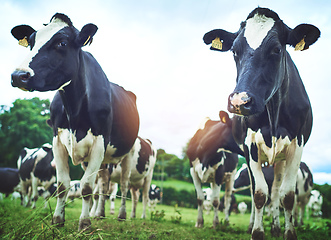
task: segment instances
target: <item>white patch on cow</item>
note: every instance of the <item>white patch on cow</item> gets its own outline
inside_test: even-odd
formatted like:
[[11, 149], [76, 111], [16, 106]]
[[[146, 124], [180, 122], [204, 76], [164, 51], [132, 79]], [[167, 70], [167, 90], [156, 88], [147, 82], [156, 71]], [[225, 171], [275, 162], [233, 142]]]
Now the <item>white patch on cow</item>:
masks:
[[29, 66], [33, 58], [44, 45], [51, 39], [53, 35], [63, 28], [68, 26], [68, 24], [59, 19], [55, 18], [47, 25], [42, 28], [36, 32], [35, 43], [34, 47], [33, 48], [28, 56], [24, 61], [16, 70], [20, 70], [24, 71], [29, 72], [31, 76], [34, 76], [34, 72]]
[[[90, 152], [95, 143], [98, 138], [102, 138], [102, 142], [105, 142], [101, 135], [97, 136], [93, 135], [91, 129], [88, 130], [86, 136], [78, 142], [77, 141], [75, 133], [67, 129], [58, 128], [58, 136], [61, 142], [66, 148], [71, 158], [74, 165], [77, 165], [83, 162], [89, 162], [91, 157]], [[116, 150], [113, 146], [107, 145], [106, 151], [104, 154], [104, 158], [103, 163], [111, 163], [116, 164], [122, 160], [123, 156], [116, 158], [112, 157]]]
[[257, 12], [253, 17], [248, 19], [246, 22], [245, 32], [244, 35], [246, 39], [248, 44], [251, 48], [255, 50], [260, 46], [262, 42], [274, 25], [275, 21], [271, 18], [269, 18], [263, 15], [259, 15]]
[[231, 151], [223, 148], [219, 148], [217, 151], [217, 153], [221, 152], [221, 151], [229, 153], [234, 153]]
[[222, 160], [213, 166], [212, 167], [210, 166], [203, 168], [202, 164], [198, 158], [193, 161], [192, 164], [194, 171], [196, 172], [202, 183], [211, 182], [214, 177], [215, 173], [217, 169], [220, 165], [224, 165], [224, 159], [222, 156]]

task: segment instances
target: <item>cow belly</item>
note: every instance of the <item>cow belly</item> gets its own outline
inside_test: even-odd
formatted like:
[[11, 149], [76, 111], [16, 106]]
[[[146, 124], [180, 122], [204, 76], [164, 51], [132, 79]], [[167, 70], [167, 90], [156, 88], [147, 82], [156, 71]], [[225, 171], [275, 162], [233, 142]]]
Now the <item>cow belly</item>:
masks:
[[198, 175], [201, 180], [202, 183], [211, 182], [213, 182], [215, 178], [215, 174], [216, 170], [219, 166], [222, 163], [220, 162], [212, 167], [208, 166], [209, 167], [203, 167], [199, 160], [197, 158], [196, 160], [192, 162], [193, 168], [194, 170]]
[[[73, 164], [76, 165], [80, 164], [83, 162], [90, 162], [90, 156], [91, 150], [95, 143], [97, 138], [104, 138], [101, 136], [94, 136], [90, 129], [88, 130], [86, 136], [78, 142], [76, 137], [74, 132], [73, 133], [67, 129], [58, 129], [58, 136], [61, 142], [66, 148], [69, 154], [72, 159]], [[112, 155], [116, 152], [116, 148], [112, 146], [108, 145], [106, 150], [104, 159], [102, 163], [111, 163], [116, 164], [123, 158], [112, 158]], [[102, 142], [104, 146], [104, 141], [102, 141]]]

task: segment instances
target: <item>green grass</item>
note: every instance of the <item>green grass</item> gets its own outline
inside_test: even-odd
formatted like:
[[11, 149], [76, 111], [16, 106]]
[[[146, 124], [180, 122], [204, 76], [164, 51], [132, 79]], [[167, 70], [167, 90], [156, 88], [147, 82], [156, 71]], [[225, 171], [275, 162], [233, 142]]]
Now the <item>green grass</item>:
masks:
[[166, 180], [168, 181], [163, 181], [163, 182], [156, 180], [152, 180], [152, 184], [154, 184], [161, 187], [161, 186], [166, 187], [170, 187], [174, 188], [178, 190], [184, 190], [191, 191], [189, 190], [195, 191], [195, 188], [193, 183], [182, 181], [170, 178]]
[[[66, 208], [66, 219], [65, 226], [61, 228], [57, 228], [51, 225], [52, 213], [55, 209], [56, 199], [51, 199], [47, 208], [45, 208], [42, 199], [38, 200], [36, 209], [23, 208], [18, 201], [13, 203], [9, 198], [0, 202], [0, 239], [250, 239], [250, 235], [246, 233], [250, 215], [231, 214], [229, 226], [223, 224], [224, 214], [219, 212], [221, 223], [216, 229], [212, 228], [213, 214], [208, 215], [204, 214], [204, 227], [198, 230], [194, 227], [197, 216], [197, 210], [186, 208], [175, 208], [175, 206], [158, 205], [156, 214], [151, 218], [151, 214], [147, 211], [147, 219], [128, 219], [125, 221], [117, 221], [116, 215], [109, 215], [109, 202], [106, 206], [106, 219], [98, 220], [93, 219], [91, 227], [86, 231], [82, 232], [78, 232], [78, 220], [81, 209], [81, 199], [76, 199], [73, 203], [69, 203]], [[331, 234], [330, 229], [330, 221], [311, 219], [301, 228], [297, 231], [298, 239], [330, 239]], [[270, 219], [265, 219], [266, 239], [275, 239], [270, 237]], [[131, 201], [127, 200], [127, 216], [130, 216], [131, 208]], [[137, 217], [140, 217], [142, 212], [142, 204], [138, 203]], [[118, 198], [115, 203], [118, 210], [120, 202]], [[282, 219], [282, 229], [284, 228]]]

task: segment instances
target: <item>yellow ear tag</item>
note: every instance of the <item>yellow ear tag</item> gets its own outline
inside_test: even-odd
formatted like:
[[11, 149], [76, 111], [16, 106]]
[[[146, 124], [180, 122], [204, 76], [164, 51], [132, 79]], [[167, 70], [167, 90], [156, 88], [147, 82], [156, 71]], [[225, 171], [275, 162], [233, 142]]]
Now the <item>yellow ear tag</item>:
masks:
[[19, 46], [20, 45], [24, 47], [28, 47], [28, 45], [29, 45], [26, 37], [24, 38], [19, 40], [18, 44], [19, 42]]
[[83, 46], [87, 45], [91, 37], [90, 35], [87, 40], [84, 42]]
[[222, 41], [221, 43], [220, 38], [216, 37], [218, 38], [215, 38], [212, 42], [212, 47], [216, 49], [222, 50]]
[[295, 46], [295, 51], [301, 50], [300, 51], [304, 50], [305, 43], [304, 38]]
[[220, 120], [224, 123], [226, 123], [227, 120], [226, 117], [222, 117], [222, 120]]

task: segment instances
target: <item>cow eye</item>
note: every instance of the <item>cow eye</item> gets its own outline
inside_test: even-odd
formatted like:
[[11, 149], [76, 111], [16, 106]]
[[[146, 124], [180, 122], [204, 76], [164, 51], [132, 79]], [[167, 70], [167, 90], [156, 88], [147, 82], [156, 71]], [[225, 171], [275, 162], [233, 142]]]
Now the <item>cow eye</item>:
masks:
[[58, 43], [56, 47], [59, 49], [60, 49], [67, 46], [67, 42], [66, 41], [62, 41]]
[[279, 47], [275, 47], [272, 52], [274, 54], [280, 54], [281, 52], [281, 48]]

